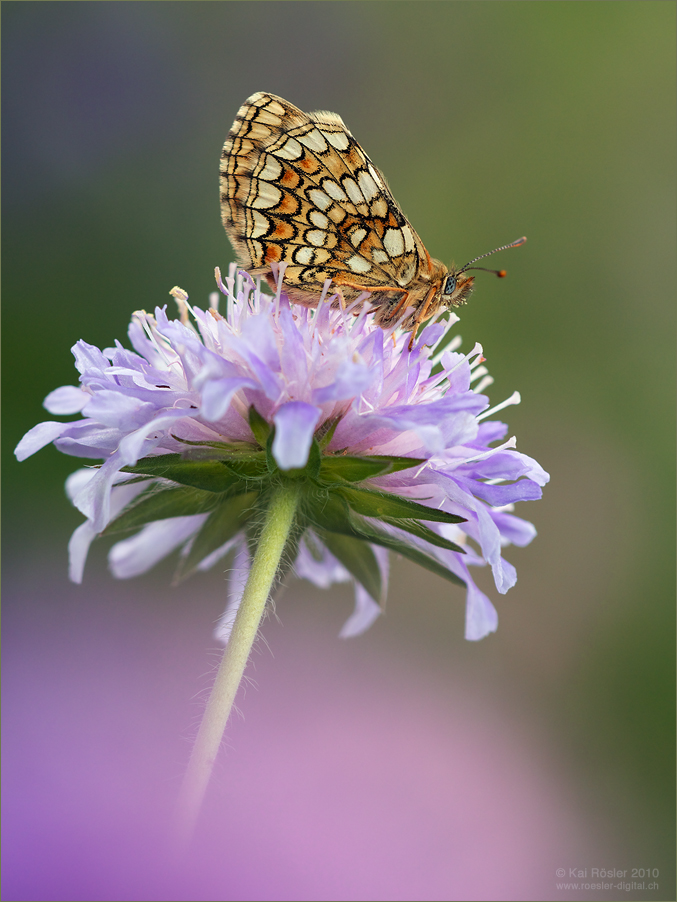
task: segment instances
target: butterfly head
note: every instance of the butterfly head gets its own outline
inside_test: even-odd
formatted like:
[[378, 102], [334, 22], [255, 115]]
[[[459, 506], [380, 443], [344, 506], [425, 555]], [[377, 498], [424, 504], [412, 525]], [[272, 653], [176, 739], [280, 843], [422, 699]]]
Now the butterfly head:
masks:
[[474, 277], [467, 275], [467, 270], [471, 269], [489, 271], [502, 278], [506, 275], [506, 270], [488, 270], [483, 267], [472, 266], [476, 261], [499, 251], [522, 245], [526, 242], [526, 238], [522, 237], [513, 242], [495, 249], [472, 260], [457, 271], [453, 265], [442, 281], [441, 292], [441, 304], [450, 307], [457, 307], [466, 303], [473, 287]]
[[441, 304], [445, 307], [457, 307], [465, 304], [473, 288], [474, 276], [470, 276], [462, 271], [456, 271], [453, 266], [443, 280], [441, 288]]

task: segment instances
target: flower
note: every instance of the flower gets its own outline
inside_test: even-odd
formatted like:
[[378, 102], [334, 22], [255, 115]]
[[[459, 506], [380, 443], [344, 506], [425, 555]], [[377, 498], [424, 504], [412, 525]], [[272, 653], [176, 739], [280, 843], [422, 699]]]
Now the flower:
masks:
[[232, 268], [224, 286], [217, 269], [217, 283], [226, 303], [223, 315], [218, 310], [219, 292], [212, 294], [207, 311], [189, 305], [186, 293], [174, 288], [180, 319], [169, 320], [165, 308], [134, 313], [128, 332], [133, 352], [117, 346], [102, 351], [80, 340], [73, 349], [81, 385], [59, 387], [45, 398], [45, 408], [54, 415], [82, 414], [70, 422], [43, 422], [24, 435], [15, 452], [20, 461], [52, 441], [62, 453], [104, 461], [99, 467], [78, 470], [67, 480], [67, 493], [87, 520], [75, 530], [69, 544], [71, 579], [80, 582], [90, 542], [102, 532], [137, 531], [113, 546], [108, 558], [114, 576], [124, 579], [144, 572], [175, 549], [181, 549], [177, 579], [212, 566], [232, 549], [236, 555], [229, 604], [216, 632], [225, 643], [236, 613], [266, 497], [279, 480], [298, 480], [304, 496], [288, 546], [286, 568], [322, 587], [349, 580], [355, 583], [356, 606], [341, 635], [357, 635], [377, 618], [386, 589], [389, 549], [466, 588], [466, 639], [478, 640], [497, 628], [497, 611], [473, 580], [467, 567], [490, 564], [498, 592], [505, 593], [516, 583], [516, 569], [501, 556], [504, 545], [527, 545], [536, 534], [533, 525], [511, 514], [515, 502], [538, 499], [549, 477], [536, 461], [517, 451], [504, 423], [489, 418], [506, 405], [520, 402], [518, 393], [492, 409], [482, 390], [491, 384], [478, 343], [468, 354], [459, 353], [460, 337], [450, 340], [449, 324], [429, 323], [410, 352], [405, 350], [410, 336], [376, 327], [362, 298], [343, 311], [326, 285], [316, 309], [290, 305], [280, 280], [276, 296], [265, 295], [249, 276]]

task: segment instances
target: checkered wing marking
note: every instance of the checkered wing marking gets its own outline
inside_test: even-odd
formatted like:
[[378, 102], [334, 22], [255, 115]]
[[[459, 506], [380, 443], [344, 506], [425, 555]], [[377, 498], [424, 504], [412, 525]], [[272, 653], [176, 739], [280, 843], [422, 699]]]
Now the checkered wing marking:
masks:
[[328, 277], [345, 286], [343, 293], [348, 298], [358, 295], [359, 290], [350, 288], [350, 283], [374, 290], [381, 286], [409, 287], [427, 265], [428, 256], [422, 243], [393, 198], [382, 175], [360, 147], [338, 115], [327, 112], [307, 114], [275, 95], [257, 92], [241, 106], [222, 152], [221, 183], [222, 220], [242, 266], [253, 273], [268, 273], [272, 262], [286, 262], [285, 280], [296, 287], [295, 300], [303, 300], [303, 290], [316, 294]]

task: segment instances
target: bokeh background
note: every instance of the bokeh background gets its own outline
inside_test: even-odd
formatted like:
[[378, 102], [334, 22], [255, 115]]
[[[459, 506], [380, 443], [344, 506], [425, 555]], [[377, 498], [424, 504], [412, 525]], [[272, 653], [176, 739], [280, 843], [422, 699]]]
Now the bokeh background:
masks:
[[[674, 495], [675, 5], [667, 2], [519, 2], [3, 2], [5, 645], [5, 899], [674, 899]], [[53, 387], [76, 382], [69, 348], [79, 337], [103, 348], [123, 339], [131, 310], [165, 303], [177, 283], [202, 305], [213, 287], [213, 268], [233, 259], [219, 220], [216, 179], [219, 150], [241, 101], [258, 89], [278, 93], [302, 108], [336, 110], [387, 176], [395, 195], [433, 255], [457, 264], [526, 233], [527, 246], [495, 258], [509, 279], [482, 277], [458, 327], [467, 348], [481, 340], [494, 378], [494, 403], [519, 388], [524, 402], [506, 413], [521, 450], [537, 458], [553, 476], [542, 501], [517, 510], [540, 530], [534, 545], [508, 553], [520, 580], [507, 597], [497, 597], [486, 574], [481, 583], [498, 602], [500, 630], [479, 644], [463, 642], [463, 594], [401, 562], [395, 562], [387, 615], [359, 640], [339, 641], [336, 634], [351, 608], [350, 593], [290, 583], [267, 624], [222, 755], [194, 852], [180, 863], [166, 849], [167, 824], [216, 657], [211, 631], [225, 597], [224, 567], [172, 590], [169, 562], [134, 582], [115, 582], [106, 570], [104, 544], [93, 552], [82, 587], [66, 581], [66, 542], [80, 518], [64, 498], [63, 481], [79, 463], [49, 448], [19, 466], [11, 451], [24, 432], [46, 417], [40, 402]], [[593, 868], [644, 869], [644, 886], [592, 889]], [[572, 869], [588, 869], [579, 888], [567, 887]]]

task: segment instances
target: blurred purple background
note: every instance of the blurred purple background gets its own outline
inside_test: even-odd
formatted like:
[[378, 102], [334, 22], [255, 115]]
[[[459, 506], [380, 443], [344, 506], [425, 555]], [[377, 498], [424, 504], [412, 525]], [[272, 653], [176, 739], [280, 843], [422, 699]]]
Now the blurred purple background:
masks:
[[170, 818], [192, 731], [201, 710], [195, 687], [205, 687], [217, 654], [205, 655], [206, 625], [218, 614], [218, 604], [190, 598], [191, 588], [170, 592], [140, 581], [115, 585], [94, 575], [90, 584], [106, 588], [55, 592], [42, 575], [24, 572], [21, 584], [22, 608], [12, 608], [5, 621], [6, 779], [3, 801], [10, 828], [5, 832], [5, 899], [468, 899], [539, 899], [552, 897], [555, 869], [590, 855], [590, 839], [603, 861], [605, 849], [588, 832], [572, 799], [565, 770], [530, 723], [518, 719], [482, 679], [465, 685], [454, 667], [402, 646], [396, 655], [377, 640], [337, 641], [336, 631], [350, 604], [349, 592], [333, 600], [306, 584], [292, 583], [280, 603], [284, 624], [269, 618], [249, 673], [254, 682], [238, 700], [244, 715], [233, 720], [191, 855], [181, 863], [170, 852]]

